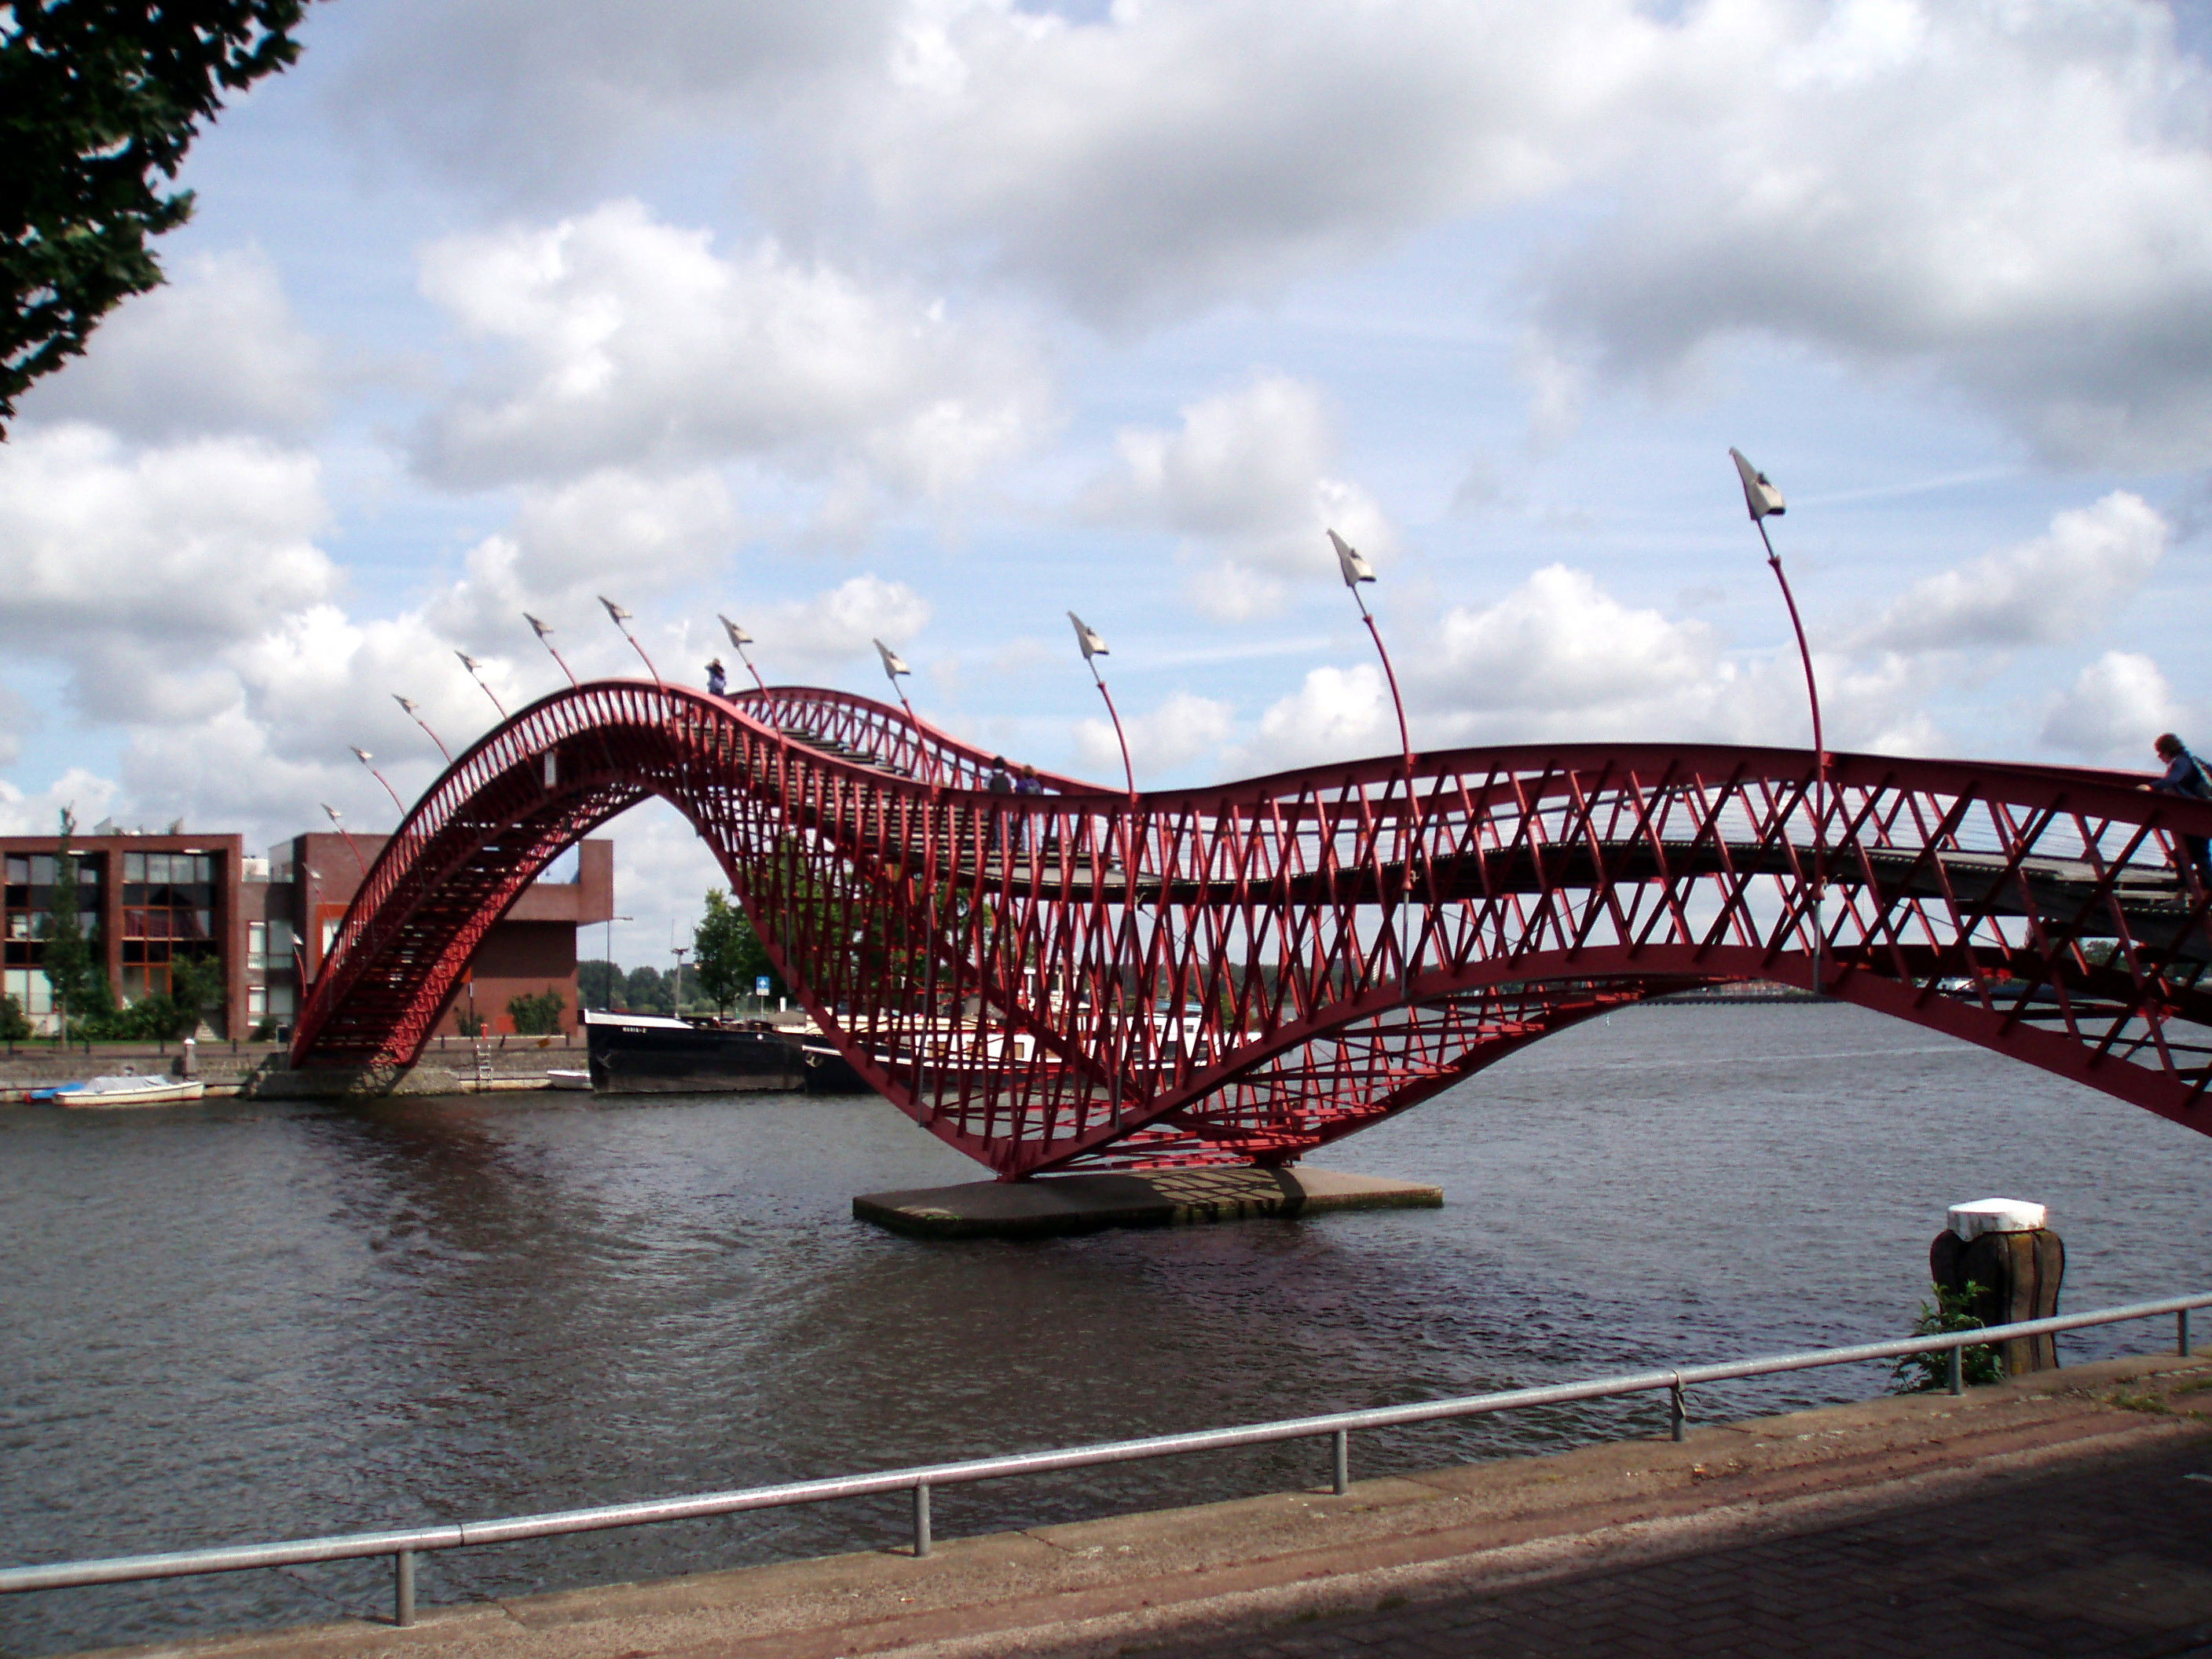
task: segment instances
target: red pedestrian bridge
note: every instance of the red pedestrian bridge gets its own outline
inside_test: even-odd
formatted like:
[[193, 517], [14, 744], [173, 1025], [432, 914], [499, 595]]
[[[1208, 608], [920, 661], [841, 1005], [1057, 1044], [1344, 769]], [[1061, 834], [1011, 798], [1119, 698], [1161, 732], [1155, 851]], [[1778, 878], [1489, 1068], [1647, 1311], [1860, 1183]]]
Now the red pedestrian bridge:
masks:
[[1516, 745], [1335, 763], [1203, 788], [1135, 794], [1048, 774], [1042, 795], [988, 793], [989, 756], [878, 702], [834, 691], [784, 687], [722, 698], [646, 681], [603, 681], [549, 696], [483, 738], [423, 795], [373, 866], [305, 1002], [292, 1048], [295, 1066], [406, 1067], [416, 1060], [483, 934], [561, 851], [648, 795], [674, 804], [713, 849], [780, 972], [843, 1056], [916, 1122], [1009, 1180], [1049, 1171], [1202, 1164], [1283, 1164], [1410, 1107], [1550, 1033], [1640, 1000], [1753, 980], [1808, 988], [1996, 1049], [2198, 1129], [2212, 1127], [2212, 944], [2205, 889], [2175, 872], [2178, 836], [2212, 834], [2212, 805], [2140, 791], [2132, 775], [2081, 769], [1832, 754], [1824, 789], [1810, 750], [1653, 744]]

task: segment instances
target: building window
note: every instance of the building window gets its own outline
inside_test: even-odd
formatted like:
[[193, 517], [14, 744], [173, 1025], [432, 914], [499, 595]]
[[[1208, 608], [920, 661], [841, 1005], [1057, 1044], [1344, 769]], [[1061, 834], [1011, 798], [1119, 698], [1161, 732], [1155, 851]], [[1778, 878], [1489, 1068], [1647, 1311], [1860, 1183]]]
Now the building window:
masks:
[[247, 945], [246, 965], [249, 969], [265, 970], [268, 965], [269, 941], [269, 925], [265, 922], [249, 922], [247, 929]]

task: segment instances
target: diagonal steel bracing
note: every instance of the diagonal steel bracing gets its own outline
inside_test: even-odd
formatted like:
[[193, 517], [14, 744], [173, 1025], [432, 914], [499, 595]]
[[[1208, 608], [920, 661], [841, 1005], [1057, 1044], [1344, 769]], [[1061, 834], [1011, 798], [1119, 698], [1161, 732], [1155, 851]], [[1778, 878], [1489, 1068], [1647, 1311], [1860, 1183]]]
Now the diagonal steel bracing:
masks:
[[[417, 804], [369, 872], [299, 1020], [295, 1064], [411, 1065], [457, 989], [477, 943], [551, 859], [602, 822], [650, 795], [674, 803], [713, 848], [775, 962], [832, 1043], [914, 1120], [1009, 1179], [1054, 1170], [1200, 1163], [1283, 1163], [1406, 1109], [1549, 1033], [1630, 1001], [1755, 977], [1808, 986], [1818, 961], [1826, 993], [1993, 1048], [2200, 1129], [2212, 1124], [2212, 941], [2205, 890], [2175, 871], [2176, 836], [2212, 833], [2212, 806], [2141, 792], [2126, 774], [1838, 754], [1818, 820], [1810, 752], [1713, 746], [1529, 745], [1351, 762], [1201, 789], [1138, 795], [1048, 774], [1041, 797], [988, 793], [989, 756], [869, 698], [786, 687], [722, 699], [647, 682], [607, 681], [568, 689], [519, 713], [461, 757]], [[1829, 878], [1817, 915], [1809, 879], [1817, 844]]]

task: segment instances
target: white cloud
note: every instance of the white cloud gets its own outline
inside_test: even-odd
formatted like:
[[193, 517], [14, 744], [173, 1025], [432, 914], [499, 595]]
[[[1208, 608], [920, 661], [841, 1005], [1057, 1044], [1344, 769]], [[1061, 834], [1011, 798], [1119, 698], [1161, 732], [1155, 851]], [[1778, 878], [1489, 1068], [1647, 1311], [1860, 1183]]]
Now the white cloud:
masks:
[[1585, 234], [1564, 238], [1540, 274], [1542, 317], [1614, 372], [1669, 375], [1706, 345], [1750, 331], [1811, 342], [1867, 367], [1931, 368], [2055, 459], [2141, 465], [2203, 465], [2212, 451], [2212, 86], [2201, 63], [2176, 53], [2170, 15], [2160, 6], [2081, 0], [1999, 5], [1862, 0], [1818, 8], [1770, 1], [1692, 8], [1669, 38], [1668, 57], [1619, 112], [1648, 134], [1626, 163], [1601, 175], [1619, 210]]
[[117, 783], [80, 768], [72, 768], [44, 789], [29, 793], [0, 778], [0, 834], [15, 836], [52, 835], [58, 828], [59, 813], [64, 807], [74, 811], [81, 828], [88, 830], [107, 814], [118, 793]]
[[433, 478], [457, 484], [556, 478], [606, 465], [677, 467], [750, 458], [817, 476], [859, 466], [881, 487], [921, 495], [951, 489], [1024, 442], [1042, 418], [1046, 394], [1029, 353], [1008, 334], [949, 321], [940, 307], [893, 283], [877, 288], [825, 265], [798, 264], [767, 241], [726, 258], [713, 251], [710, 233], [661, 224], [635, 202], [616, 202], [550, 227], [462, 235], [433, 245], [422, 256], [422, 288], [481, 349], [471, 383], [453, 395], [418, 435], [417, 461]]
[[815, 76], [836, 65], [858, 65], [879, 57], [888, 44], [896, 0], [398, 0], [368, 17], [368, 46], [349, 68], [339, 103], [381, 156], [409, 152], [453, 184], [471, 191], [545, 199], [596, 187], [614, 162], [633, 159], [680, 130], [691, 135], [734, 108], [769, 109], [808, 97]]
[[1261, 716], [1255, 738], [1224, 757], [1231, 775], [1283, 770], [1305, 765], [1396, 752], [1395, 721], [1380, 670], [1362, 664], [1348, 669], [1328, 665], [1310, 670], [1299, 690], [1272, 705]]
[[897, 648], [927, 625], [933, 613], [931, 605], [907, 585], [867, 574], [852, 578], [809, 601], [767, 606], [749, 626], [759, 641], [753, 653], [771, 684], [793, 682], [798, 672], [825, 673], [852, 662], [873, 659], [875, 637]]
[[2087, 760], [2140, 768], [2148, 766], [2152, 738], [2184, 723], [2184, 714], [2164, 674], [2148, 656], [2112, 650], [2082, 669], [2069, 687], [2051, 702], [2041, 733], [2043, 743]]
[[257, 247], [187, 258], [167, 284], [126, 300], [101, 324], [82, 358], [39, 383], [21, 405], [27, 419], [90, 421], [139, 439], [160, 441], [244, 432], [276, 439], [296, 437], [320, 423], [326, 410], [330, 376], [325, 351], [295, 316], [276, 265]]
[[1420, 223], [1554, 187], [1573, 176], [1571, 148], [1605, 143], [1608, 110], [1636, 82], [1662, 32], [1624, 0], [1564, 0], [1472, 7], [1424, 0], [1361, 7], [1279, 8], [1247, 0], [1115, 7], [1103, 21], [1080, 24], [994, 1], [911, 6], [889, 69], [851, 76], [817, 142], [860, 172], [884, 219], [905, 233], [962, 246], [981, 242], [1004, 270], [1056, 294], [1085, 314], [1113, 321], [1203, 307], [1224, 297], [1276, 293], [1297, 274], [1359, 258]]
[[1710, 629], [1696, 621], [1674, 622], [1655, 610], [1631, 610], [1603, 591], [1589, 574], [1556, 564], [1541, 568], [1498, 603], [1478, 609], [1455, 605], [1443, 614], [1407, 678], [1421, 704], [1434, 712], [1532, 710], [1558, 713], [1669, 698], [1712, 675], [1717, 650]]
[[1321, 392], [1313, 384], [1263, 371], [1243, 387], [1184, 407], [1180, 429], [1129, 428], [1117, 435], [1119, 469], [1090, 490], [1087, 505], [1094, 514], [1114, 520], [1157, 526], [1184, 538], [1186, 550], [1207, 562], [1187, 586], [1187, 592], [1202, 611], [1221, 620], [1242, 620], [1281, 609], [1286, 579], [1336, 580], [1338, 568], [1325, 532], [1333, 528], [1377, 562], [1386, 562], [1395, 546], [1389, 522], [1363, 489], [1332, 474], [1337, 443]]
[[334, 589], [337, 572], [315, 541], [328, 518], [315, 459], [240, 438], [212, 439], [129, 453], [112, 434], [86, 425], [21, 428], [0, 451], [0, 562], [9, 573], [5, 605], [0, 605], [0, 641], [19, 653], [62, 657], [72, 664], [70, 696], [95, 714], [129, 721], [198, 717], [208, 705], [195, 686], [206, 654], [248, 637]]
[[2088, 507], [2059, 512], [2046, 535], [1922, 580], [1895, 601], [1856, 643], [1900, 651], [2021, 647], [2064, 642], [2085, 637], [2142, 584], [2166, 550], [2170, 526], [2138, 496], [2118, 490]]
[[[1226, 740], [1233, 726], [1233, 710], [1225, 702], [1179, 691], [1155, 709], [1123, 720], [1133, 764], [1141, 787], [1148, 774], [1168, 772], [1200, 758]], [[1110, 722], [1095, 718], [1079, 721], [1075, 734], [1079, 759], [1097, 775], [1111, 778], [1121, 775], [1121, 752]]]

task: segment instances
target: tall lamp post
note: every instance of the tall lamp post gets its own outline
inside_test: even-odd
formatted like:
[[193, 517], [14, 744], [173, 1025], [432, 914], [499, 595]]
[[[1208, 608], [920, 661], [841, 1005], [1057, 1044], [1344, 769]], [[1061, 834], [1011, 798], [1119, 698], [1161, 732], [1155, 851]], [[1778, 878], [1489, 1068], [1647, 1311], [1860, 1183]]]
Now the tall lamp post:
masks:
[[1096, 657], [1110, 653], [1108, 643], [1071, 610], [1067, 614], [1074, 629], [1080, 651], [1107, 707], [1124, 763], [1126, 785], [1133, 802], [1136, 797], [1131, 755], [1122, 725], [1101, 672], [1096, 667]]
[[1816, 997], [1824, 991], [1823, 956], [1826, 819], [1827, 815], [1829, 757], [1825, 744], [1816, 677], [1805, 630], [1779, 556], [1774, 550], [1764, 520], [1769, 516], [1784, 516], [1787, 507], [1780, 490], [1736, 448], [1729, 450], [1739, 474], [1749, 514], [1759, 534], [1771, 569], [1780, 586], [1798, 646], [1808, 696], [1815, 759], [1814, 834], [1812, 898], [1813, 939], [1812, 991]]
[[360, 747], [349, 745], [350, 750], [370, 773], [385, 788], [392, 799], [404, 821], [405, 815], [405, 807], [389, 781], [373, 765], [373, 755]]
[[392, 694], [400, 707], [425, 732], [437, 747], [448, 766], [452, 764], [453, 757], [448, 749], [422, 718], [419, 713], [419, 705], [406, 696], [398, 694]]
[[1343, 580], [1354, 598], [1364, 623], [1375, 644], [1385, 673], [1401, 732], [1402, 753], [1410, 781], [1413, 763], [1408, 726], [1395, 672], [1374, 619], [1358, 590], [1361, 583], [1373, 583], [1376, 579], [1370, 563], [1331, 528], [1327, 534], [1338, 559]]
[[456, 649], [455, 654], [471, 677], [483, 691], [499, 714], [503, 724], [508, 718], [507, 712], [483, 677], [481, 662], [465, 652]]
[[540, 642], [544, 645], [570, 682], [573, 689], [580, 689], [580, 682], [552, 641], [553, 627], [531, 614], [525, 612], [525, 620], [531, 626]]
[[324, 802], [322, 807], [331, 823], [343, 839], [355, 857], [365, 880], [367, 872], [367, 865], [360, 849], [343, 822], [343, 816], [339, 810]]
[[754, 680], [757, 689], [764, 693], [768, 689], [757, 668], [752, 661], [746, 648], [754, 640], [746, 630], [726, 617], [718, 613], [718, 617], [734, 650]]
[[599, 596], [599, 601], [646, 665], [658, 688], [665, 689], [665, 684], [659, 672], [628, 624], [634, 614], [605, 596]]
[[878, 638], [872, 641], [878, 652], [886, 677], [910, 721], [919, 723], [901, 682], [902, 677], [910, 677], [912, 671], [900, 656]]
[[617, 921], [629, 922], [636, 919], [632, 915], [611, 914], [605, 920], [605, 963], [609, 971], [609, 985], [604, 1001], [602, 1012], [612, 1012], [611, 1001], [614, 988], [613, 972], [616, 965], [611, 952], [611, 931], [613, 924]]

